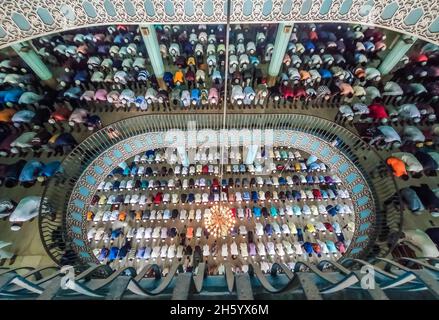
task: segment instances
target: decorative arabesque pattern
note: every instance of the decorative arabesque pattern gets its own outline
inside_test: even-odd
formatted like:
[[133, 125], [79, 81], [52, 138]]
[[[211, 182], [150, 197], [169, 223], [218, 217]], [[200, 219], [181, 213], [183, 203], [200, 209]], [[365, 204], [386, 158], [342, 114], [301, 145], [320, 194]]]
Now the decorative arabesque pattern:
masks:
[[[192, 24], [207, 23], [226, 23], [226, 1], [221, 0], [59, 0], [3, 0], [0, 9], [0, 47], [5, 47], [13, 43], [41, 36], [50, 33], [96, 25], [155, 23]], [[340, 22], [359, 23], [378, 26], [413, 35], [439, 44], [439, 6], [427, 0], [302, 0], [298, 1], [288, 0], [232, 0], [230, 19], [231, 23], [256, 23], [265, 22], [269, 23], [288, 22]]]

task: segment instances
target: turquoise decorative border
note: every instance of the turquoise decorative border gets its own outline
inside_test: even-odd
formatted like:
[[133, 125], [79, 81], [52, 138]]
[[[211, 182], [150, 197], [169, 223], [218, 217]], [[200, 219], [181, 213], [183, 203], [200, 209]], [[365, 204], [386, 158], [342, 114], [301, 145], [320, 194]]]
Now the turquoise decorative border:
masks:
[[[226, 23], [226, 1], [222, 0], [34, 0], [3, 0], [0, 9], [0, 48], [22, 41], [52, 33], [92, 26], [114, 24], [136, 24], [151, 23], [156, 24], [171, 23], [175, 24]], [[412, 35], [439, 44], [439, 6], [427, 0], [298, 0], [232, 0], [230, 23], [327, 22], [356, 23], [381, 27]]]
[[[98, 263], [87, 243], [87, 232], [86, 213], [92, 198], [96, 191], [97, 187], [114, 168], [119, 163], [147, 150], [168, 147], [169, 143], [165, 140], [165, 132], [154, 132], [141, 134], [127, 139], [113, 145], [94, 160], [83, 172], [72, 191], [67, 209], [67, 235], [72, 241], [72, 245], [84, 262]], [[360, 256], [371, 240], [369, 236], [373, 230], [375, 222], [375, 202], [369, 185], [360, 171], [346, 156], [339, 152], [327, 142], [312, 134], [291, 130], [274, 130], [274, 146], [282, 146], [293, 147], [315, 155], [323, 162], [331, 167], [344, 182], [347, 189], [351, 191], [351, 199], [356, 213], [355, 222], [356, 228], [353, 236], [353, 240], [345, 255], [354, 258]]]

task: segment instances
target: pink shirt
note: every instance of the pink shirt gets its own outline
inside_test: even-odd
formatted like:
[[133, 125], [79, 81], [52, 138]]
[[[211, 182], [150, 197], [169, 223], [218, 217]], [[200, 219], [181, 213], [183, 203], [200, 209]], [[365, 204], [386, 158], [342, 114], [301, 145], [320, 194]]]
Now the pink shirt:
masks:
[[104, 89], [99, 89], [95, 92], [94, 99], [94, 100], [103, 101], [107, 101], [107, 91]]

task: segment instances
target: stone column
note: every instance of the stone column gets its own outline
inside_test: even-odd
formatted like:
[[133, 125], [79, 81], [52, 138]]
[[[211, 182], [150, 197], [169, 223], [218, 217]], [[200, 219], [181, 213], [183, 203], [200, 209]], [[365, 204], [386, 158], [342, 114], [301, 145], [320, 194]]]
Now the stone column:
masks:
[[414, 44], [417, 38], [411, 36], [403, 35], [396, 41], [396, 43], [388, 52], [386, 56], [379, 66], [378, 69], [381, 73], [384, 76], [390, 73], [393, 69], [401, 60], [406, 54]]
[[164, 73], [164, 66], [160, 51], [159, 45], [156, 32], [154, 26], [151, 24], [144, 24], [140, 26], [140, 31], [147, 50], [148, 55], [150, 59], [155, 76], [158, 82], [160, 88], [166, 90], [167, 88], [166, 84], [163, 79]]
[[256, 158], [256, 156], [260, 146], [258, 145], [251, 145], [247, 147], [247, 153], [246, 157], [245, 162], [247, 165], [253, 164]]
[[282, 64], [283, 60], [289, 41], [293, 28], [293, 24], [280, 23], [278, 28], [274, 45], [273, 53], [271, 58], [268, 70], [268, 79], [267, 83], [269, 87], [274, 86], [277, 78], [281, 69]]
[[177, 153], [181, 161], [181, 164], [186, 167], [188, 167], [190, 164], [188, 154], [185, 148], [186, 147], [177, 147]]
[[26, 42], [22, 42], [20, 43], [12, 44], [11, 47], [18, 55], [32, 70], [43, 83], [47, 86], [54, 89], [57, 87], [57, 82], [52, 73], [39, 56], [35, 51], [30, 43]]

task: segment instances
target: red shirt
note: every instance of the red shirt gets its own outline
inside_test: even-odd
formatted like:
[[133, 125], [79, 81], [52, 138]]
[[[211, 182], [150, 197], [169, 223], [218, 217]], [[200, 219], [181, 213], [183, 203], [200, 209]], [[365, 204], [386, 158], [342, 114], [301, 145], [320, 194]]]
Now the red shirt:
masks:
[[302, 88], [297, 88], [294, 93], [295, 97], [306, 97], [307, 95], [306, 91]]
[[192, 70], [188, 70], [186, 73], [186, 80], [191, 81], [195, 81], [195, 75], [193, 71]]
[[281, 86], [281, 93], [283, 97], [283, 98], [287, 99], [288, 98], [294, 98], [294, 94], [293, 89], [289, 86]]
[[314, 41], [317, 40], [318, 40], [318, 36], [317, 32], [313, 31], [311, 31], [310, 30], [309, 35], [310, 40]]
[[52, 118], [56, 121], [67, 121], [69, 118], [72, 112], [71, 110], [66, 107], [59, 107], [51, 114]]
[[156, 194], [154, 198], [154, 204], [160, 204], [162, 200], [162, 192], [161, 194], [160, 192]]
[[369, 110], [369, 116], [375, 119], [382, 119], [387, 118], [389, 117], [387, 112], [384, 106], [380, 104], [376, 103], [375, 103], [368, 106]]

